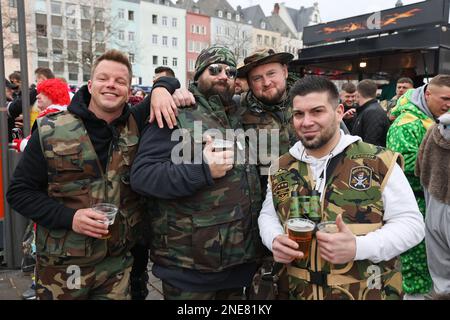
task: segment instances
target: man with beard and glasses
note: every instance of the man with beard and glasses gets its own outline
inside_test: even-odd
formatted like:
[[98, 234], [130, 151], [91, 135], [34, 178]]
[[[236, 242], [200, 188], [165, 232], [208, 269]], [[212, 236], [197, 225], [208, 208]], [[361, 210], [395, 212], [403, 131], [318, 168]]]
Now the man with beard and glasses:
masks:
[[[143, 134], [136, 160], [132, 166], [131, 183], [134, 190], [147, 197], [151, 231], [150, 252], [154, 275], [162, 280], [164, 298], [171, 300], [181, 300], [242, 299], [245, 287], [249, 287], [256, 270], [262, 246], [257, 225], [257, 217], [261, 207], [261, 190], [256, 166], [249, 165], [247, 161], [234, 162], [234, 154], [243, 146], [247, 147], [245, 142], [231, 140], [229, 133], [241, 129], [238, 106], [233, 102], [236, 72], [236, 62], [233, 53], [225, 47], [214, 46], [201, 52], [196, 62], [195, 82], [189, 87], [197, 102], [192, 108], [184, 108], [179, 111], [176, 128], [159, 128], [156, 123], [148, 125]], [[219, 138], [228, 140], [219, 145]]]
[[[398, 256], [420, 242], [424, 237], [424, 222], [414, 198], [413, 192], [397, 161], [402, 162], [400, 155], [381, 147], [365, 143], [358, 137], [346, 135], [338, 128], [344, 114], [343, 105], [339, 105], [339, 92], [331, 81], [322, 77], [307, 77], [295, 83], [290, 93], [293, 110], [293, 125], [300, 141], [279, 159], [279, 166], [271, 169], [266, 199], [258, 221], [264, 245], [271, 250], [275, 261], [287, 265], [290, 299], [352, 299], [361, 300], [384, 299], [400, 299], [402, 295], [401, 277], [396, 266]], [[313, 235], [308, 255], [298, 250], [299, 246], [286, 235], [283, 226], [290, 218], [291, 194], [306, 197], [317, 193], [320, 199], [319, 214], [322, 222], [335, 222], [336, 233], [317, 232]]]

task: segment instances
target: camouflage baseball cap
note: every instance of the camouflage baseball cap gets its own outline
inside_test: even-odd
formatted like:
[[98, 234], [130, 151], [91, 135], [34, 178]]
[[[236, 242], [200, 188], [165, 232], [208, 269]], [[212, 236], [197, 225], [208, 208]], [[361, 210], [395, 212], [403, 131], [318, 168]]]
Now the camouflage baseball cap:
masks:
[[244, 59], [244, 66], [238, 69], [238, 77], [242, 78], [247, 76], [249, 71], [255, 67], [261, 65], [277, 62], [283, 64], [287, 64], [295, 57], [291, 54], [286, 52], [280, 53], [276, 53], [274, 49], [269, 48], [265, 48], [256, 51], [248, 57]]
[[230, 51], [227, 47], [216, 45], [203, 50], [198, 57], [196, 61], [194, 81], [197, 81], [200, 76], [207, 67], [212, 64], [219, 63], [228, 65], [232, 67], [236, 67], [236, 60], [234, 55], [232, 51]]

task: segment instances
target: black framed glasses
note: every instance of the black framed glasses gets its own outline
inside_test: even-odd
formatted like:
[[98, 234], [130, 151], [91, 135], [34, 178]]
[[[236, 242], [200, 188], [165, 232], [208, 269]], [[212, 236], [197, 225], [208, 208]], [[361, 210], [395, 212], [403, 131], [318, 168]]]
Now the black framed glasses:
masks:
[[222, 71], [222, 70], [226, 70], [225, 71], [226, 76], [230, 79], [235, 79], [237, 75], [237, 70], [235, 67], [227, 66], [223, 66], [219, 64], [211, 64], [208, 68], [208, 70], [211, 76], [215, 76], [219, 75]]

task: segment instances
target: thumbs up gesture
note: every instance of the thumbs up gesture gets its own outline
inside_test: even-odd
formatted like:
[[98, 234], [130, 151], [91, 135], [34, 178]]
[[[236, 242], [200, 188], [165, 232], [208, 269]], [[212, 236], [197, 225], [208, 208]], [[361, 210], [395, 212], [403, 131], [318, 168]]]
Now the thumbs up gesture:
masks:
[[319, 231], [316, 234], [317, 239], [320, 250], [321, 257], [325, 260], [333, 264], [345, 264], [349, 262], [353, 261], [356, 255], [356, 238], [351, 231], [345, 224], [343, 220], [342, 215], [339, 215], [336, 220], [336, 224], [339, 232], [332, 234], [324, 233]]
[[234, 152], [229, 150], [223, 151], [215, 151], [213, 147], [213, 140], [210, 136], [206, 136], [206, 144], [203, 151], [205, 161], [208, 165], [213, 179], [218, 179], [224, 177], [233, 167], [234, 156]]

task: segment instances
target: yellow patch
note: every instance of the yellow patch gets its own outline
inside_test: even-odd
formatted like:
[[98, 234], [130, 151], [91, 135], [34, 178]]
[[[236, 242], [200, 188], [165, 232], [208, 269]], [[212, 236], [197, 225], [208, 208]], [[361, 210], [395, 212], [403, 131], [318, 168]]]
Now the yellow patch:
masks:
[[288, 182], [284, 181], [286, 182], [281, 182], [277, 184], [273, 187], [273, 193], [279, 200], [280, 198], [280, 202], [285, 202], [289, 197], [289, 186]]

